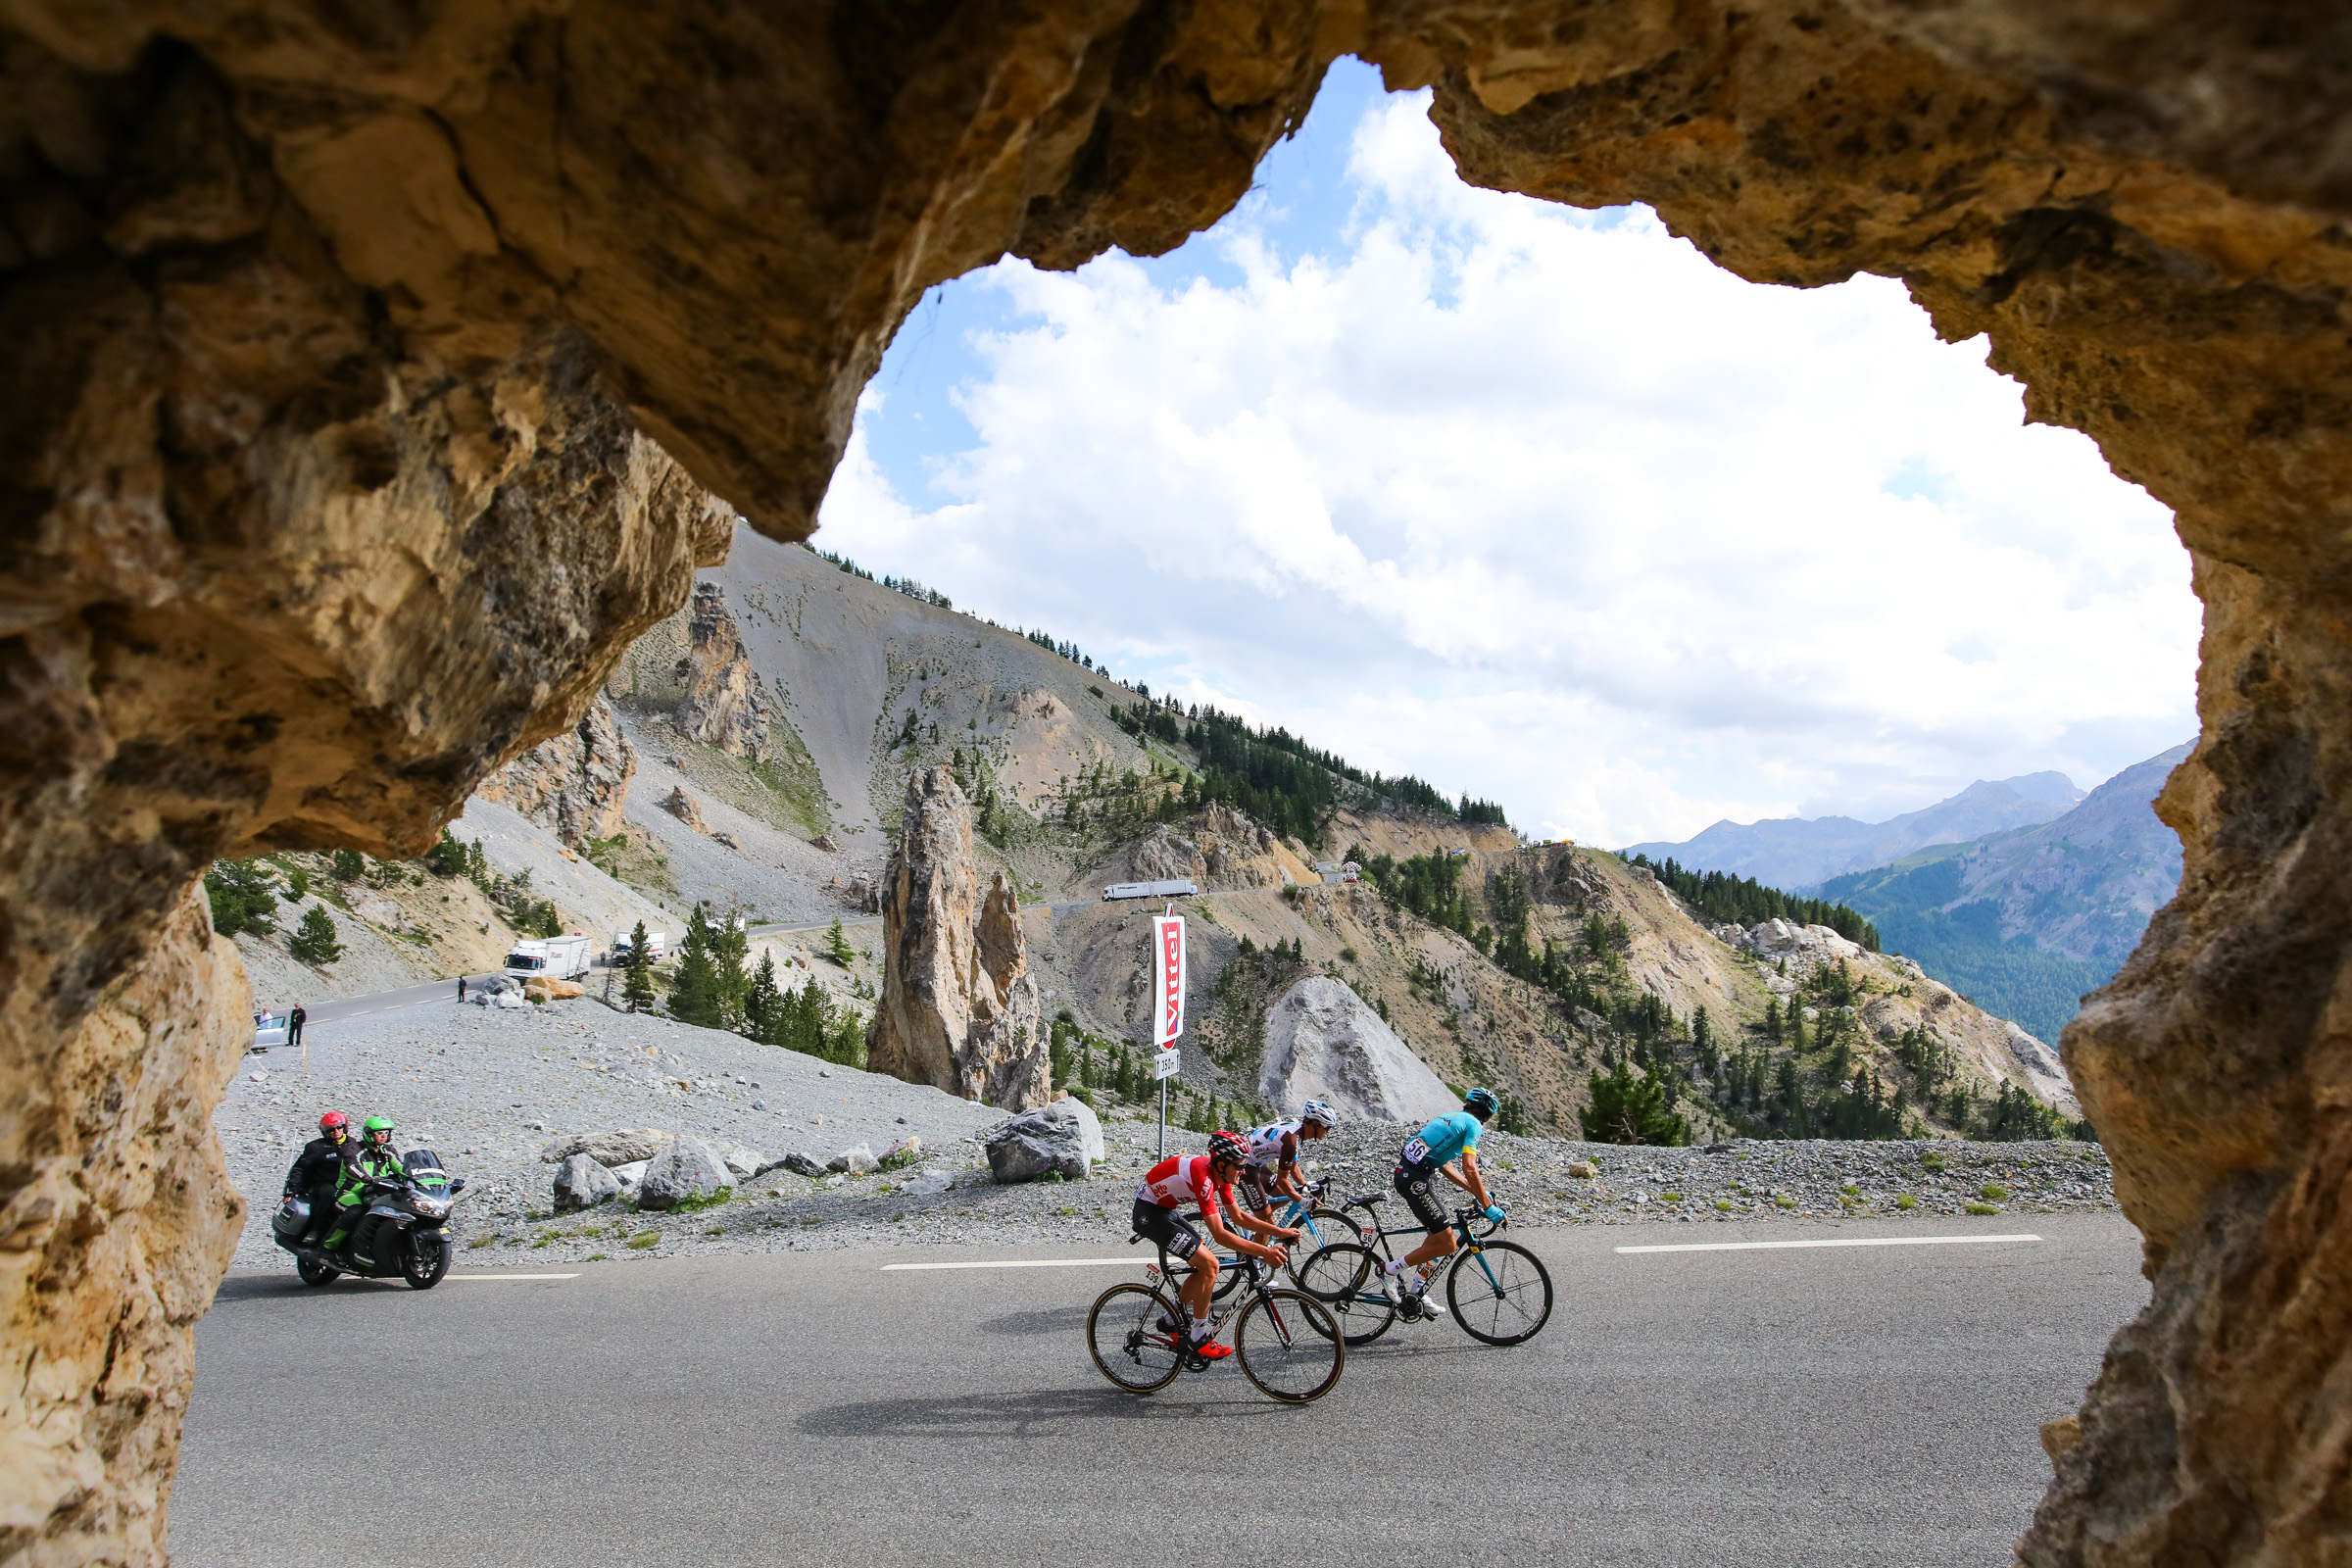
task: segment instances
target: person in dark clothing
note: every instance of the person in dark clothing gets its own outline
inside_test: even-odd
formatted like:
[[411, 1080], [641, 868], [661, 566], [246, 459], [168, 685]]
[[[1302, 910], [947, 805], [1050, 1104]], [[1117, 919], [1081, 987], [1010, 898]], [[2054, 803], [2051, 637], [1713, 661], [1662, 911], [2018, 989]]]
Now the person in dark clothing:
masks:
[[344, 1167], [347, 1152], [356, 1152], [358, 1140], [351, 1135], [347, 1114], [331, 1110], [319, 1118], [320, 1135], [307, 1143], [286, 1176], [284, 1198], [304, 1197], [310, 1201], [311, 1217], [300, 1244], [313, 1245], [334, 1213], [336, 1190]]
[[297, 1002], [288, 1014], [288, 1046], [297, 1046], [301, 1044], [303, 1029], [307, 1015], [305, 1009]]
[[458, 1000], [462, 1004], [466, 1000], [467, 990], [467, 982], [466, 977], [462, 975], [458, 979]]

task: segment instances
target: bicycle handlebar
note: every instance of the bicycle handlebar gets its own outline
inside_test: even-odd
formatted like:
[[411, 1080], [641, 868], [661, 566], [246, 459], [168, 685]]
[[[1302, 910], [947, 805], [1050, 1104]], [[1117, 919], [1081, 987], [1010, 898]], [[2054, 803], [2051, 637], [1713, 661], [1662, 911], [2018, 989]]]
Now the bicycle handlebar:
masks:
[[[1468, 1234], [1473, 1221], [1484, 1217], [1484, 1209], [1465, 1206], [1453, 1209], [1454, 1224]], [[1490, 1223], [1484, 1232], [1477, 1233], [1473, 1239], [1484, 1241], [1508, 1225], [1507, 1211], [1504, 1220]]]

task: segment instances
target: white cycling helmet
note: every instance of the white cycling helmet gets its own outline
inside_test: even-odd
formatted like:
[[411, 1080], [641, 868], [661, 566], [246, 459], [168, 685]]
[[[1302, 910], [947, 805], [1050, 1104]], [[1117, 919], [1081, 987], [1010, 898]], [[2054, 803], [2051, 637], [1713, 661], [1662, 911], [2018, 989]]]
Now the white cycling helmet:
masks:
[[1309, 1099], [1302, 1104], [1299, 1115], [1302, 1120], [1314, 1121], [1327, 1129], [1336, 1128], [1336, 1116], [1329, 1103], [1317, 1099]]

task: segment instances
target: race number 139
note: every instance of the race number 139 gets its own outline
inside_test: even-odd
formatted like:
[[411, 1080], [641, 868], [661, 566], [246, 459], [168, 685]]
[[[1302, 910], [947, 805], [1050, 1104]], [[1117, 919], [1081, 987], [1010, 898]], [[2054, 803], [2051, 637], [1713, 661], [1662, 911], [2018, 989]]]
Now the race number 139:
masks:
[[1186, 981], [1185, 923], [1183, 916], [1168, 915], [1152, 917], [1153, 953], [1157, 998], [1153, 1037], [1155, 1046], [1166, 1047], [1183, 1033]]

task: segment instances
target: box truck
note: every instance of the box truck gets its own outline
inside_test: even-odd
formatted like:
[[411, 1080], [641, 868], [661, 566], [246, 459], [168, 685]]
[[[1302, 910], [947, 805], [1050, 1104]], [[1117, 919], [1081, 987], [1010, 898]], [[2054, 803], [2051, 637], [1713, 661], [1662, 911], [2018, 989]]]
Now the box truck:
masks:
[[545, 940], [529, 939], [515, 942], [504, 964], [505, 974], [519, 980], [538, 978], [571, 980], [587, 973], [590, 966], [589, 940], [584, 933], [572, 933]]

